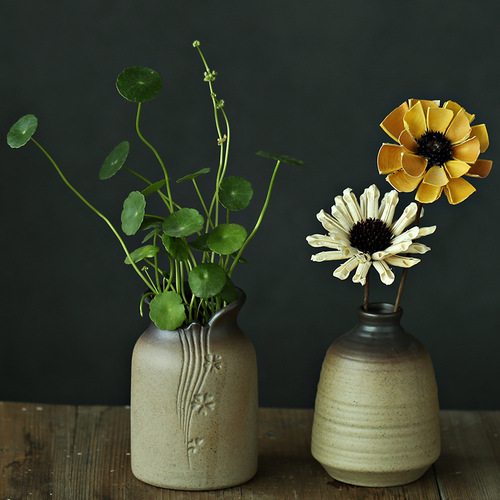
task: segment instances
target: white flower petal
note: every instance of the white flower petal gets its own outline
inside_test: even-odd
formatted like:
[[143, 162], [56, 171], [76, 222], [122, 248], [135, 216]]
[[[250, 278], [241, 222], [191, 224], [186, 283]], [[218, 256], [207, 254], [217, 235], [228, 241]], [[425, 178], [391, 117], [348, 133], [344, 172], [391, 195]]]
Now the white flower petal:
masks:
[[411, 240], [407, 241], [403, 241], [395, 245], [391, 245], [382, 251], [376, 252], [372, 255], [372, 259], [378, 261], [383, 260], [387, 260], [387, 257], [395, 255], [399, 253], [407, 251], [411, 244]]
[[334, 240], [330, 236], [326, 235], [315, 234], [306, 237], [306, 240], [310, 246], [315, 247], [323, 247], [336, 249], [340, 249], [340, 245]]
[[419, 231], [417, 236], [413, 239], [421, 238], [420, 237], [429, 235], [434, 233], [436, 229], [436, 226], [430, 226], [428, 227], [419, 227]]
[[418, 243], [413, 243], [406, 251], [406, 253], [414, 253], [423, 254], [431, 250], [431, 248], [425, 245]]
[[316, 216], [320, 223], [321, 223], [325, 230], [330, 231], [337, 229], [345, 232], [345, 230], [341, 224], [333, 217], [323, 210], [321, 210]]
[[405, 228], [411, 223], [415, 220], [415, 216], [418, 208], [416, 203], [413, 202], [405, 208], [402, 215], [400, 217], [392, 226], [392, 231], [395, 236], [397, 236], [402, 233]]
[[331, 212], [333, 216], [337, 221], [342, 228], [348, 234], [353, 225], [352, 221], [349, 214], [345, 214], [343, 210], [344, 210], [345, 206], [341, 209], [336, 205], [331, 206]]
[[393, 238], [391, 242], [392, 245], [398, 244], [402, 242], [409, 241], [411, 244], [411, 240], [415, 239], [418, 236], [419, 232], [419, 227], [415, 226], [405, 231], [399, 235]]
[[392, 190], [385, 195], [382, 201], [378, 214], [378, 218], [390, 226], [394, 217], [395, 209], [399, 199], [398, 194], [396, 190]]
[[384, 284], [389, 285], [393, 283], [395, 278], [394, 273], [390, 269], [388, 265], [384, 261], [378, 260], [377, 261], [373, 261], [373, 265], [379, 274], [381, 280]]
[[359, 283], [364, 286], [366, 283], [366, 277], [369, 270], [372, 264], [371, 260], [366, 262], [360, 262], [357, 267], [356, 272], [352, 279], [353, 283]]
[[420, 259], [411, 257], [407, 257], [395, 255], [394, 256], [390, 256], [385, 259], [385, 262], [388, 264], [400, 267], [408, 268], [413, 266], [420, 262]]
[[333, 272], [333, 276], [343, 280], [347, 279], [351, 271], [355, 269], [358, 265], [358, 260], [357, 256], [352, 256], [351, 258], [341, 265]]
[[370, 218], [377, 218], [378, 214], [378, 205], [380, 193], [376, 185], [374, 184], [365, 189], [363, 193], [360, 197], [360, 204], [362, 217], [364, 220]]
[[315, 262], [321, 262], [335, 260], [340, 260], [345, 259], [350, 255], [346, 255], [346, 252], [342, 250], [337, 250], [339, 251], [326, 251], [318, 253], [314, 255], [312, 255], [311, 260]]
[[362, 215], [361, 210], [355, 195], [352, 192], [352, 188], [346, 188], [343, 193], [343, 198], [348, 210], [351, 217], [355, 224], [356, 223], [364, 219]]

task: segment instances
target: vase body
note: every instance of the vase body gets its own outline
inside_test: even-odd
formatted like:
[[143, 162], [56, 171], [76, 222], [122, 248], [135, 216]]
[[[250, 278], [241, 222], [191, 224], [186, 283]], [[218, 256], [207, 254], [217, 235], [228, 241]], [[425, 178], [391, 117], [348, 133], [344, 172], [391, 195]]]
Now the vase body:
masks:
[[393, 486], [405, 484], [420, 478], [440, 454], [439, 404], [433, 367], [429, 354], [423, 345], [399, 326], [402, 311], [392, 312], [394, 306], [387, 304], [371, 304], [367, 312], [360, 308], [358, 312], [359, 321], [355, 328], [335, 341], [328, 350], [322, 367], [316, 399], [312, 435], [312, 454], [333, 478], [346, 483], [363, 486]]
[[132, 471], [138, 479], [159, 487], [187, 490], [205, 490], [231, 487], [245, 482], [253, 477], [257, 469], [257, 368], [255, 352], [252, 344], [237, 325], [237, 315], [245, 299], [244, 293], [240, 291], [239, 299], [216, 313], [206, 326], [196, 323], [173, 331], [160, 330], [152, 323], [139, 339], [134, 348], [132, 360], [131, 397], [131, 453]]

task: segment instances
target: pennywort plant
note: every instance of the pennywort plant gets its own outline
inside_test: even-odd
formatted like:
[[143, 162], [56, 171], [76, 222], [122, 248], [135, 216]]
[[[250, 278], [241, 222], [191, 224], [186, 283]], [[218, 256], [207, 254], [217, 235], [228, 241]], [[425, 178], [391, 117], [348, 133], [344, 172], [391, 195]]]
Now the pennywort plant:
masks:
[[[209, 197], [203, 195], [197, 183], [198, 177], [211, 174], [210, 167], [176, 178], [176, 183], [191, 182], [196, 204], [184, 205], [174, 197], [174, 178], [157, 150], [143, 135], [140, 128], [140, 120], [143, 104], [155, 98], [162, 89], [162, 79], [154, 69], [139, 66], [126, 68], [117, 78], [116, 87], [121, 96], [137, 105], [135, 126], [138, 137], [151, 152], [159, 166], [160, 178], [152, 181], [126, 164], [130, 148], [129, 142], [123, 141], [109, 153], [99, 171], [99, 178], [106, 181], [122, 169], [137, 177], [143, 184], [140, 190], [132, 191], [124, 201], [121, 216], [121, 231], [128, 236], [143, 233], [142, 245], [130, 252], [121, 234], [112, 222], [89, 202], [67, 179], [54, 159], [33, 136], [38, 126], [37, 117], [31, 114], [23, 116], [12, 127], [7, 136], [7, 142], [13, 148], [19, 148], [30, 142], [36, 145], [48, 159], [68, 188], [108, 225], [124, 250], [126, 264], [131, 266], [148, 289], [140, 301], [141, 315], [145, 299], [149, 298], [150, 317], [158, 328], [172, 330], [192, 321], [206, 323], [214, 313], [238, 297], [232, 278], [236, 265], [243, 261], [243, 252], [258, 230], [267, 209], [279, 167], [283, 163], [303, 166], [303, 162], [287, 156], [280, 156], [260, 151], [256, 155], [274, 160], [275, 164], [269, 183], [265, 200], [254, 226], [249, 233], [244, 226], [230, 221], [232, 213], [246, 209], [253, 196], [253, 188], [249, 181], [241, 177], [227, 175], [231, 135], [231, 131], [223, 100], [218, 98], [213, 88], [217, 73], [209, 67], [200, 47], [200, 43], [196, 40], [193, 44], [200, 56], [204, 67], [204, 80], [207, 84], [213, 109], [220, 158], [215, 173], [213, 194]], [[146, 212], [148, 196], [159, 196], [165, 211], [157, 215]]]

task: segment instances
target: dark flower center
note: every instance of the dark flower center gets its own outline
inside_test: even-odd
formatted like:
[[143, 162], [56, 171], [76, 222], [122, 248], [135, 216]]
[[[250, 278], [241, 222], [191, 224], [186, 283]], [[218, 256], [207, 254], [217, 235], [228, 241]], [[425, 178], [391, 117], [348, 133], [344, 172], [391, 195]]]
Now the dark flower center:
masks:
[[452, 145], [449, 139], [441, 132], [427, 131], [418, 139], [416, 141], [418, 145], [417, 152], [418, 155], [424, 157], [428, 162], [428, 167], [436, 165], [442, 165], [446, 162], [453, 159], [452, 152]]
[[385, 222], [379, 219], [373, 218], [369, 218], [353, 225], [349, 233], [349, 239], [351, 246], [364, 253], [370, 254], [386, 249], [391, 243], [393, 236], [392, 232]]

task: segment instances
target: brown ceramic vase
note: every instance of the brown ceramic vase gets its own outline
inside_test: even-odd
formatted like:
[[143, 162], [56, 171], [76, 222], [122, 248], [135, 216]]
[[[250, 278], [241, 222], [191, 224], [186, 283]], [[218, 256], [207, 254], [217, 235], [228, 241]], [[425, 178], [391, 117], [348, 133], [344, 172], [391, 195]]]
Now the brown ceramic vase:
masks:
[[391, 304], [370, 304], [368, 311], [358, 309], [359, 321], [355, 328], [335, 341], [327, 352], [322, 368], [316, 399], [312, 435], [312, 454], [334, 479], [350, 484], [364, 486], [392, 486], [405, 484], [419, 479], [437, 459], [440, 453], [439, 409], [436, 383], [431, 359], [425, 347], [415, 338], [403, 330], [400, 324], [402, 309], [394, 312]]
[[240, 290], [239, 299], [216, 313], [206, 325], [194, 323], [174, 331], [159, 330], [153, 323], [137, 341], [133, 352], [131, 390], [131, 453], [132, 471], [139, 480], [160, 487], [184, 490], [207, 490], [231, 487], [245, 482], [253, 477], [257, 469], [257, 368], [255, 352], [252, 344], [237, 325], [237, 316], [245, 300], [245, 294]]

